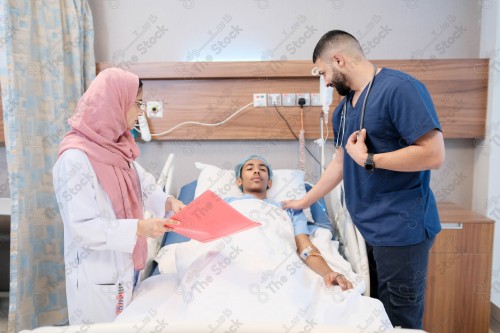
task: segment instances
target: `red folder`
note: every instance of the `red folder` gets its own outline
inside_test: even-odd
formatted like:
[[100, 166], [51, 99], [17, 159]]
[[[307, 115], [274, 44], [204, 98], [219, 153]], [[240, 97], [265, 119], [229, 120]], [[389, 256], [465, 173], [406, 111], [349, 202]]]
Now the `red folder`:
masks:
[[232, 207], [212, 191], [207, 190], [180, 211], [169, 219], [180, 221], [180, 224], [166, 224], [164, 225], [174, 229], [174, 231], [186, 237], [202, 242], [207, 242], [242, 231], [255, 227], [260, 226], [260, 224], [249, 219]]

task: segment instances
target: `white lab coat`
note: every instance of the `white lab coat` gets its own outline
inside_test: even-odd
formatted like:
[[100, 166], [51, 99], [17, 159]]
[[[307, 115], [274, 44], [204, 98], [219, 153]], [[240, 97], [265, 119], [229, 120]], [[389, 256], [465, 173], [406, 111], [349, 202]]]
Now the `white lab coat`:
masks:
[[[69, 149], [60, 156], [53, 169], [53, 179], [55, 191], [64, 227], [64, 251], [66, 278], [66, 288], [69, 320], [70, 324], [110, 322], [116, 317], [117, 295], [119, 289], [123, 290], [123, 308], [131, 301], [134, 279], [134, 270], [132, 254], [136, 242], [138, 219], [116, 219], [110, 199], [99, 182], [87, 156], [83, 151], [76, 149]], [[164, 217], [167, 194], [157, 187], [154, 177], [143, 169], [139, 164], [133, 162], [140, 180], [144, 207], [156, 217]]]

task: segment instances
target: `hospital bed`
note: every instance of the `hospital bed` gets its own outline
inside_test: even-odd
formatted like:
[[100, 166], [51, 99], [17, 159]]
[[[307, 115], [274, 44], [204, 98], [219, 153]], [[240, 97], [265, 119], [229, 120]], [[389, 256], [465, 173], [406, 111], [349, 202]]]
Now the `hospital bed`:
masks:
[[[368, 264], [364, 240], [351, 221], [344, 205], [342, 183], [332, 192], [331, 202], [334, 214], [332, 218], [329, 215], [324, 197], [311, 205], [310, 209], [306, 210], [306, 216], [310, 222], [322, 228], [326, 228], [332, 232], [332, 241], [338, 241], [340, 253], [353, 265], [353, 270], [364, 278], [366, 288], [365, 295], [369, 296], [369, 277]], [[211, 189], [221, 196], [238, 196], [242, 194], [231, 185], [232, 170], [226, 170], [201, 163], [196, 163], [197, 168], [201, 171], [199, 179], [206, 183], [208, 179], [219, 177], [219, 181], [211, 184], [205, 184], [197, 191], [198, 179], [182, 186], [178, 195], [178, 199], [188, 204], [205, 189]], [[297, 192], [297, 198], [311, 189], [313, 185], [304, 181], [303, 176], [298, 170], [277, 170], [274, 178], [282, 176], [289, 180], [293, 177], [296, 178], [288, 184], [276, 183], [272, 187], [278, 187], [278, 192], [286, 192], [287, 188], [297, 188], [303, 183], [303, 189]], [[173, 180], [174, 166], [174, 155], [170, 154], [163, 170], [158, 180], [158, 185], [165, 188], [166, 193], [176, 193], [175, 184]], [[150, 253], [155, 253], [162, 247], [175, 243], [188, 241], [189, 239], [172, 231], [160, 239], [150, 241]], [[146, 268], [142, 273], [142, 279], [159, 273], [153, 257], [151, 256], [148, 261]], [[279, 202], [284, 196], [277, 195], [272, 191], [269, 195]], [[228, 194], [217, 188], [226, 190], [231, 187]]]
[[[162, 309], [153, 305], [146, 308], [145, 304], [151, 304], [143, 299], [141, 305], [136, 304], [141, 301], [141, 296], [150, 292], [157, 298], [162, 297], [161, 288], [155, 291], [148, 290], [149, 281], [160, 278], [159, 266], [154, 259], [159, 249], [165, 249], [190, 240], [174, 232], [170, 232], [160, 239], [151, 239], [148, 243], [150, 254], [146, 268], [141, 274], [139, 281], [139, 289], [146, 289], [139, 296], [134, 298], [129, 308], [142, 308], [142, 314], [123, 318], [118, 317], [118, 321], [113, 323], [69, 326], [61, 328], [62, 332], [136, 332], [144, 330], [148, 331], [195, 332], [213, 332], [223, 322], [206, 320], [192, 321], [181, 320], [173, 321], [153, 320], [154, 316]], [[318, 229], [330, 233], [329, 241], [339, 246], [340, 252], [352, 262], [359, 270], [366, 288], [369, 284], [369, 276], [362, 270], [367, 266], [364, 262], [363, 252], [360, 245], [362, 239], [357, 238], [356, 231], [349, 222], [345, 222], [346, 214], [341, 201], [342, 193], [337, 191], [333, 197], [340, 202], [336, 203], [338, 212], [332, 219], [328, 216], [324, 199], [322, 199], [312, 205], [306, 215], [309, 221], [318, 225]], [[241, 195], [228, 185], [231, 181], [231, 170], [220, 169], [215, 166], [197, 163], [200, 173], [198, 179], [182, 186], [178, 198], [187, 204], [203, 191], [209, 188], [220, 195]], [[302, 186], [305, 191], [312, 187], [308, 184], [303, 183], [303, 173], [296, 170], [274, 170], [273, 185], [275, 192], [268, 191], [268, 197], [280, 201], [280, 193], [286, 193], [290, 186]], [[245, 321], [244, 325], [237, 327], [237, 332], [284, 332], [284, 325], [273, 322], [251, 322]], [[170, 155], [158, 180], [158, 185], [165, 188], [169, 193], [175, 194], [174, 171], [174, 156]], [[317, 332], [376, 332], [359, 326], [355, 327], [346, 327], [316, 324], [309, 328]], [[33, 330], [33, 332], [53, 332], [53, 328], [46, 327]], [[417, 330], [395, 329], [395, 332], [424, 332]], [[224, 332], [229, 326], [220, 329]], [[229, 325], [229, 316], [227, 321], [225, 325]], [[294, 193], [303, 194], [295, 190]]]
[[[313, 220], [315, 224], [328, 229], [332, 232], [332, 240], [339, 242], [339, 251], [351, 264], [354, 271], [362, 277], [365, 283], [365, 295], [370, 296], [370, 281], [366, 248], [364, 240], [350, 218], [344, 203], [343, 183], [341, 183], [331, 192], [331, 204], [333, 216], [329, 216], [325, 199], [321, 199], [314, 203], [307, 212], [308, 220]], [[230, 188], [231, 171], [220, 169], [214, 166], [197, 163], [197, 167], [200, 171], [200, 179], [205, 182], [212, 177], [220, 177], [220, 184], [205, 185], [201, 189], [212, 189], [217, 193], [217, 188]], [[163, 169], [156, 183], [167, 192], [177, 196], [177, 192], [174, 175], [175, 167], [174, 162], [175, 154], [169, 154]], [[150, 254], [157, 253], [161, 247], [178, 242], [183, 242], [189, 239], [172, 231], [159, 239], [148, 239]], [[178, 198], [186, 204], [192, 201], [195, 197], [198, 180], [195, 180], [181, 187]], [[149, 256], [146, 268], [141, 272], [140, 281], [154, 274], [159, 274], [153, 255]], [[297, 173], [296, 183], [287, 185], [289, 187], [299, 187], [304, 178]], [[304, 190], [308, 191], [312, 188], [312, 184], [304, 182]], [[278, 174], [291, 174], [294, 172], [283, 172], [279, 169]], [[239, 191], [230, 193], [235, 196], [242, 195]], [[218, 193], [223, 197], [224, 193]], [[280, 199], [279, 195], [275, 198]]]
[[[332, 219], [328, 215], [324, 199], [320, 199], [305, 211], [309, 223], [317, 225], [318, 229], [312, 238], [314, 242], [321, 242], [321, 231], [328, 235], [327, 241], [331, 242], [335, 248], [353, 263], [353, 267], [362, 281], [357, 280], [366, 296], [369, 292], [369, 276], [364, 241], [350, 221], [343, 205], [342, 191], [336, 191], [332, 197], [337, 212]], [[240, 196], [241, 192], [234, 183], [234, 170], [225, 170], [212, 165], [196, 163], [196, 167], [201, 171], [197, 179], [181, 187], [178, 198], [186, 204], [209, 188], [221, 197]], [[273, 185], [268, 192], [268, 197], [278, 202], [287, 199], [294, 199], [302, 197], [312, 186], [304, 182], [304, 172], [297, 170], [274, 170]], [[140, 319], [144, 317], [138, 316], [134, 306], [140, 311], [154, 303], [157, 292], [148, 290], [148, 284], [144, 293], [139, 287], [139, 296], [134, 298], [135, 305], [130, 304], [128, 318]], [[174, 232], [170, 232], [164, 235], [163, 239], [152, 242], [150, 248], [152, 254], [157, 253], [156, 249], [175, 249], [178, 244], [189, 242], [188, 238]], [[173, 178], [174, 157], [170, 155], [158, 183], [162, 187], [165, 183], [165, 190], [170, 193], [175, 193]], [[150, 281], [160, 274], [160, 267], [151, 255], [141, 280], [148, 282], [147, 277], [151, 275]], [[203, 280], [201, 271], [208, 264], [196, 265], [201, 257], [197, 257], [193, 262], [196, 267], [193, 274], [189, 270], [186, 274], [188, 280], [193, 279], [193, 275], [198, 279]], [[273, 331], [273, 321], [264, 324], [256, 322], [254, 327], [248, 330]], [[355, 330], [334, 327], [340, 332], [369, 332], [370, 330], [364, 328], [359, 324]], [[187, 258], [180, 255], [174, 255], [165, 261], [169, 262]], [[179, 291], [175, 288], [175, 292], [184, 296], [188, 294], [188, 288], [183, 288]], [[216, 326], [215, 324], [205, 323], [204, 328]], [[333, 327], [324, 324], [324, 329], [331, 331]], [[282, 331], [284, 326], [279, 324], [275, 329]], [[253, 216], [258, 222], [264, 216]], [[137, 307], [138, 298], [142, 298], [142, 304]], [[290, 197], [290, 193], [295, 193], [296, 197]], [[205, 310], [209, 307], [212, 299], [206, 306]], [[162, 288], [166, 289], [168, 284], [164, 284]], [[321, 252], [328, 252], [329, 248]], [[213, 259], [204, 259], [208, 262]], [[189, 303], [189, 299], [184, 301]], [[151, 308], [155, 308], [154, 304]]]

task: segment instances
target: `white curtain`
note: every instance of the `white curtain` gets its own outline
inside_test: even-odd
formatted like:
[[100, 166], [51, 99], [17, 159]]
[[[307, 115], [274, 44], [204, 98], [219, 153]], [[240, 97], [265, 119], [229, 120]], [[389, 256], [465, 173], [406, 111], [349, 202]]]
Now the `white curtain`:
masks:
[[69, 128], [66, 120], [74, 111], [77, 101], [95, 76], [94, 37], [92, 18], [90, 8], [86, 0], [0, 0], [0, 73], [6, 145], [6, 153], [12, 206], [11, 227], [9, 332], [15, 332], [44, 325], [64, 324], [67, 319], [65, 288], [65, 276], [63, 256], [63, 229], [52, 184], [52, 167], [56, 161], [59, 142]]

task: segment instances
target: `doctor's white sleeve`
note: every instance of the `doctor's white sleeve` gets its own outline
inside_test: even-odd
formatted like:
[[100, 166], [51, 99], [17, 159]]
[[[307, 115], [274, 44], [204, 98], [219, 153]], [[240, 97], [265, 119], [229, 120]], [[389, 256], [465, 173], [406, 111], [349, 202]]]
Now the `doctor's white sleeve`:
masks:
[[136, 242], [138, 219], [116, 219], [110, 199], [99, 184], [94, 171], [85, 153], [77, 149], [69, 149], [62, 154], [53, 169], [54, 188], [64, 225], [69, 231], [72, 237], [80, 246], [95, 250], [111, 250], [132, 253]]

